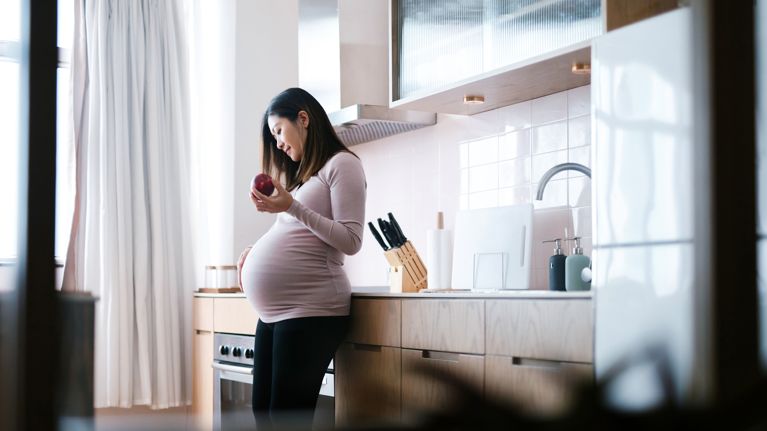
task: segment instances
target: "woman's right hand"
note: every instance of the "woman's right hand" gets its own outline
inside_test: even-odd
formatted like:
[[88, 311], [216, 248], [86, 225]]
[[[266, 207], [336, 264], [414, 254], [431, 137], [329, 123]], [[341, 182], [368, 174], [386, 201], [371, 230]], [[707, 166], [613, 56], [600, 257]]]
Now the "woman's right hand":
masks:
[[242, 285], [241, 274], [243, 265], [249, 253], [252, 248], [252, 246], [248, 246], [241, 254], [239, 258], [237, 263], [238, 283], [241, 290], [244, 290]]

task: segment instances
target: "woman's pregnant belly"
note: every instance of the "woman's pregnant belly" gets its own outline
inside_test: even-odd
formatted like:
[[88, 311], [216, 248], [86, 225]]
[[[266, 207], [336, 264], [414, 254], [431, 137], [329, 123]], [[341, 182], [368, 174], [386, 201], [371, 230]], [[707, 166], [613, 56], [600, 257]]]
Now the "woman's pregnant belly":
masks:
[[334, 303], [339, 293], [338, 273], [344, 274], [339, 266], [333, 265], [329, 266], [328, 246], [307, 229], [294, 224], [274, 225], [252, 248], [243, 264], [242, 275], [243, 288], [249, 300], [259, 314], [265, 316], [288, 313], [292, 309], [322, 306], [324, 302]]

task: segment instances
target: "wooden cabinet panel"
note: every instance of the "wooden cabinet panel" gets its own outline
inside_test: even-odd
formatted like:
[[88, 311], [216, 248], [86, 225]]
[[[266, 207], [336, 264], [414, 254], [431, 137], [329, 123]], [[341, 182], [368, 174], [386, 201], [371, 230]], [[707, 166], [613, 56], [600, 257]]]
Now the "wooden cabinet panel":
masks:
[[350, 333], [347, 338], [349, 342], [374, 345], [398, 347], [401, 345], [401, 299], [353, 299], [351, 303], [351, 317], [352, 321]]
[[502, 300], [486, 300], [487, 316], [487, 354], [588, 363], [593, 361], [593, 323], [592, 302], [588, 300]]
[[401, 387], [401, 354], [399, 348], [343, 343], [337, 352], [334, 360], [335, 370], [335, 395], [336, 421], [337, 425], [357, 425], [369, 423], [396, 422], [400, 419], [401, 403], [400, 395]]
[[589, 364], [559, 363], [551, 361], [523, 360], [509, 357], [488, 355], [485, 359], [485, 394], [488, 399], [511, 402], [516, 406], [526, 411], [544, 414], [555, 414], [568, 406], [577, 392], [579, 383], [593, 379], [593, 366]]
[[193, 392], [192, 409], [196, 424], [198, 429], [204, 430], [208, 430], [212, 429], [213, 421], [213, 371], [212, 367], [213, 357], [213, 332], [195, 331], [193, 338]]
[[402, 300], [402, 347], [417, 349], [480, 354], [485, 353], [485, 312], [483, 300], [471, 300], [449, 299], [444, 300], [424, 299]]
[[215, 332], [219, 332], [254, 335], [258, 319], [257, 314], [246, 298], [217, 298], [214, 298], [214, 310], [213, 315]]
[[[442, 410], [456, 394], [456, 388], [446, 385], [441, 376], [447, 376], [460, 379], [474, 389], [480, 396], [483, 392], [484, 378], [484, 357], [479, 355], [472, 355], [421, 350], [402, 349], [402, 405], [403, 417], [428, 411]], [[466, 395], [464, 391], [460, 391], [462, 395]]]
[[641, 20], [672, 10], [679, 7], [679, 0], [603, 0], [602, 6], [603, 10], [602, 12], [605, 29], [605, 31], [610, 31]]
[[213, 330], [213, 306], [214, 298], [193, 298], [192, 302], [193, 304], [193, 329], [207, 331], [209, 332]]

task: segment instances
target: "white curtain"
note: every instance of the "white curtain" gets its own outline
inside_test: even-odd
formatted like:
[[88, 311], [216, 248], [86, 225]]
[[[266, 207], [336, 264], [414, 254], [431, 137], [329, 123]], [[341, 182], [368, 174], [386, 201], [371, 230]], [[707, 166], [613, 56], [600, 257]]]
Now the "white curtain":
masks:
[[99, 297], [96, 316], [95, 407], [128, 407], [141, 404], [161, 409], [190, 404], [191, 356], [190, 315], [194, 276], [189, 204], [191, 192], [189, 185], [188, 83], [182, 1], [178, 0], [76, 0], [75, 44], [72, 59], [77, 190], [74, 221], [65, 272], [64, 290], [88, 290]]

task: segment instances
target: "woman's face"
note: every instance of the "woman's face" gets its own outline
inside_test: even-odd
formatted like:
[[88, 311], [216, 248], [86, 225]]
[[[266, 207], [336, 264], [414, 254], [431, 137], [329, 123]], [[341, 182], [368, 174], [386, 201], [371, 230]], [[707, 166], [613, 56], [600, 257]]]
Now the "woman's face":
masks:
[[272, 134], [276, 141], [276, 145], [277, 149], [282, 151], [295, 162], [299, 162], [302, 158], [306, 141], [309, 119], [306, 111], [300, 111], [295, 122], [289, 120], [289, 119], [275, 115], [268, 116], [268, 125]]

